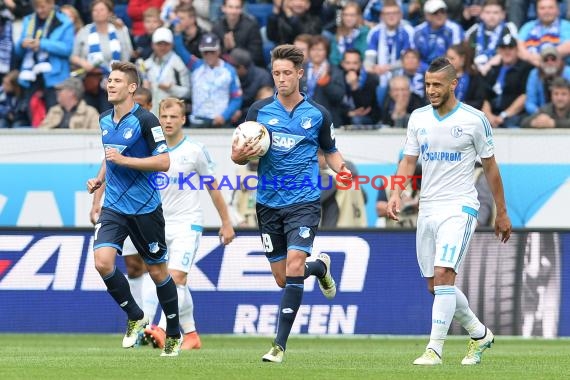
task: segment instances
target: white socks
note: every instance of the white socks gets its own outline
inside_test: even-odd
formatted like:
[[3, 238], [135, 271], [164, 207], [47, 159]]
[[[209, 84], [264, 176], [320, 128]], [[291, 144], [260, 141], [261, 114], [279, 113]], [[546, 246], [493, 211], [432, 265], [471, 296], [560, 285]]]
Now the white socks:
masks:
[[154, 322], [155, 317], [159, 302], [158, 299], [156, 286], [149, 273], [144, 273], [142, 277], [142, 305], [140, 305], [151, 324]]
[[[177, 285], [178, 302], [179, 310], [179, 318], [180, 326], [184, 334], [192, 332], [196, 330], [195, 325], [195, 321], [193, 315], [193, 300], [190, 292], [188, 286], [184, 285]], [[161, 313], [161, 317], [158, 326], [161, 328], [165, 329], [166, 325], [166, 319], [164, 313]]]
[[131, 293], [134, 299], [138, 306], [142, 309], [143, 305], [142, 288], [143, 281], [143, 277], [141, 276], [136, 278], [131, 278], [127, 277]]
[[485, 326], [480, 322], [473, 312], [469, 307], [468, 301], [466, 297], [462, 291], [456, 287], [455, 289], [456, 299], [456, 308], [454, 316], [461, 326], [466, 329], [469, 334], [471, 338], [476, 339], [484, 337], [486, 330]]
[[456, 310], [456, 288], [452, 285], [441, 285], [434, 287], [435, 295], [432, 311], [432, 326], [431, 330], [430, 341], [427, 346], [427, 349], [433, 349], [441, 358], [443, 350], [443, 345]]

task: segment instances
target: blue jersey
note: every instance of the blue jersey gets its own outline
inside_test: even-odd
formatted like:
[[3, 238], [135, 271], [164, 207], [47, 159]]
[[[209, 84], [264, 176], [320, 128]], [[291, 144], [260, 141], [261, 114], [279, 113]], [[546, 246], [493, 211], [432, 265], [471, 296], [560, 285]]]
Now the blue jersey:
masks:
[[[116, 148], [122, 155], [131, 157], [142, 158], [168, 152], [168, 148], [158, 119], [151, 113], [136, 104], [132, 110], [128, 113], [117, 123], [113, 122], [114, 110], [110, 109], [102, 114], [99, 118], [102, 135], [103, 148]], [[149, 183], [148, 179], [152, 172], [146, 172], [125, 167], [106, 161], [106, 188], [103, 206], [125, 215], [146, 214], [155, 210], [161, 203], [159, 191]]]
[[289, 113], [275, 96], [255, 102], [249, 109], [246, 120], [259, 122], [267, 128], [271, 136], [271, 145], [269, 151], [259, 160], [258, 175], [257, 202], [263, 205], [274, 208], [282, 208], [293, 205], [318, 200], [321, 194], [317, 153], [319, 147], [326, 153], [336, 152], [334, 126], [330, 113], [322, 106], [310, 100], [303, 94], [304, 99]]

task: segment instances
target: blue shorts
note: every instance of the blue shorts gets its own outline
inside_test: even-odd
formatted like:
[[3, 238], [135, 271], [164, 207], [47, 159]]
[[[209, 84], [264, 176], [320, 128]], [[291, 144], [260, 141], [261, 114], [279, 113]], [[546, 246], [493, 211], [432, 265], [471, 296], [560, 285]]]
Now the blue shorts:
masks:
[[157, 264], [169, 261], [165, 240], [165, 221], [163, 216], [162, 207], [159, 205], [155, 210], [147, 214], [131, 215], [125, 215], [103, 207], [95, 228], [94, 250], [103, 247], [113, 247], [121, 254], [124, 241], [129, 235], [136, 249], [147, 264]]
[[314, 239], [317, 232], [321, 216], [321, 209], [320, 200], [312, 202], [296, 205], [278, 209], [269, 207], [259, 204], [256, 205], [256, 210], [262, 241], [266, 256], [270, 262], [276, 262], [286, 259], [288, 250], [293, 249], [304, 251], [310, 256], [312, 249]]

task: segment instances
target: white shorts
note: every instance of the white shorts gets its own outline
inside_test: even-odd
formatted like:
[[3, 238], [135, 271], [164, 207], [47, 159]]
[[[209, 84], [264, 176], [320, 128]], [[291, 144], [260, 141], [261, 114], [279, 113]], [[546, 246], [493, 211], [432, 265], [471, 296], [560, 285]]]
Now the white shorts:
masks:
[[425, 212], [420, 211], [418, 216], [416, 244], [417, 257], [422, 277], [434, 277], [434, 266], [451, 268], [457, 273], [462, 262], [469, 247], [470, 242], [477, 225], [477, 210], [468, 206], [464, 206], [456, 209], [451, 209], [437, 210]]
[[185, 224], [167, 224], [165, 228], [166, 236], [166, 243], [169, 257], [168, 268], [188, 273], [193, 262], [198, 248], [203, 229], [202, 227], [197, 225], [184, 223]]
[[133, 255], [138, 254], [138, 252], [131, 240], [130, 235], [129, 237], [128, 235], [123, 244], [122, 252], [122, 256], [129, 256]]

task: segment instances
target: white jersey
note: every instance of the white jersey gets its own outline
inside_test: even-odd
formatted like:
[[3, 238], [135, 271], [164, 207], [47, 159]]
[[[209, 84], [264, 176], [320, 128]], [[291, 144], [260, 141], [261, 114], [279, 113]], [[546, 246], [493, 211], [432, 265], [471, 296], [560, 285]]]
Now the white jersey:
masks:
[[404, 155], [418, 156], [422, 166], [422, 176], [420, 198], [420, 209], [425, 210], [450, 206], [467, 206], [478, 210], [479, 204], [474, 183], [474, 167], [477, 156], [488, 158], [494, 156], [494, 144], [491, 126], [484, 113], [466, 104], [460, 102], [447, 116], [440, 118], [436, 110], [430, 105], [417, 109], [410, 116], [407, 131], [407, 138], [404, 150]]
[[205, 183], [211, 182], [214, 177], [213, 169], [214, 165], [209, 154], [203, 144], [193, 141], [186, 137], [182, 141], [169, 150], [170, 158], [170, 167], [167, 173], [169, 180], [168, 186], [160, 190], [163, 208], [163, 212], [166, 224], [179, 223], [188, 223], [202, 227], [203, 219], [203, 212], [200, 203], [199, 189], [207, 189]]

